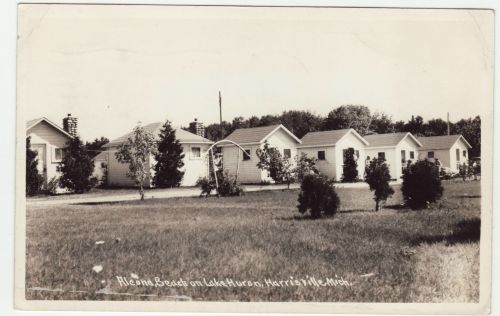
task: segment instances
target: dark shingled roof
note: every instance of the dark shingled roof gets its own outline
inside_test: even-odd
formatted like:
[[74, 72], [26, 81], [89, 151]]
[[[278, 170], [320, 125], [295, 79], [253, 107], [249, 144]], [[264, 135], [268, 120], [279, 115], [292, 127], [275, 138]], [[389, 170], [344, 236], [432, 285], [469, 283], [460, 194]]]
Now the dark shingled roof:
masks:
[[337, 143], [340, 139], [350, 131], [350, 129], [342, 129], [340, 130], [332, 130], [328, 131], [310, 132], [308, 133], [301, 139], [302, 143], [300, 146], [301, 147], [320, 145], [333, 145]]
[[278, 123], [277, 125], [249, 128], [245, 128], [237, 129], [225, 138], [239, 144], [259, 143], [270, 133], [280, 125]]
[[[214, 143], [208, 139], [192, 133], [179, 128], [174, 129], [176, 133], [176, 137], [180, 143], [207, 143], [212, 144], [210, 143]], [[146, 131], [152, 133], [157, 139], [160, 132], [164, 122], [157, 122], [142, 126]], [[133, 132], [130, 132], [118, 138], [113, 140], [107, 144], [102, 147], [107, 148], [117, 146], [122, 144], [126, 142]]]
[[470, 149], [471, 147], [467, 140], [461, 135], [445, 135], [443, 136], [436, 136], [422, 137], [418, 137], [418, 139], [423, 145], [422, 150], [432, 149], [450, 149], [455, 143], [461, 137]]
[[367, 135], [363, 137], [369, 142], [369, 147], [395, 146], [405, 138], [408, 133], [404, 132], [406, 133], [399, 133], [379, 134]]

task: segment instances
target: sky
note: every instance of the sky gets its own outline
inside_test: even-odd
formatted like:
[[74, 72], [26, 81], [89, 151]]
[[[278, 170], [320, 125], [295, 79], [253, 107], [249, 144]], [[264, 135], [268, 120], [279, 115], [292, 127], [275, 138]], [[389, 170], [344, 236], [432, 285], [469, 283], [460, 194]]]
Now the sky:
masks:
[[223, 119], [230, 121], [237, 116], [249, 117], [253, 115], [278, 114], [286, 110], [307, 110], [323, 116], [336, 107], [347, 104], [366, 105], [373, 112], [380, 111], [391, 115], [394, 120], [408, 120], [412, 115], [445, 119], [448, 111], [452, 121], [475, 116], [491, 116], [493, 109], [493, 12], [485, 10], [462, 10], [310, 8], [208, 7], [101, 5], [19, 5], [17, 84], [18, 118], [20, 122], [43, 116], [62, 126], [62, 119], [68, 112], [79, 119], [79, 133], [85, 141], [102, 136], [112, 139], [128, 132], [139, 122], [145, 124], [169, 119], [174, 126], [186, 126], [195, 118], [206, 124], [219, 122], [218, 91], [222, 91]]

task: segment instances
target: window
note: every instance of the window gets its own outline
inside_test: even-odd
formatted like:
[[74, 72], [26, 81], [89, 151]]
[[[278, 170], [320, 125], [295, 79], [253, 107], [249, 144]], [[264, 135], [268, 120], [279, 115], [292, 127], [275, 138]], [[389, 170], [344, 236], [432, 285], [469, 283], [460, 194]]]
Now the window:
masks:
[[385, 159], [385, 152], [378, 152], [378, 159], [386, 160]]
[[318, 160], [325, 160], [325, 151], [318, 151], [317, 156], [318, 154]]
[[410, 151], [410, 159], [414, 159], [414, 151]]
[[191, 158], [200, 158], [201, 156], [201, 148], [199, 147], [191, 147]]
[[404, 163], [406, 162], [406, 152], [405, 150], [401, 150], [401, 162]]
[[243, 161], [247, 161], [251, 159], [251, 151], [252, 150], [248, 149], [243, 150], [246, 152], [243, 155]]
[[459, 161], [460, 161], [460, 149], [457, 148], [456, 151], [456, 160]]
[[430, 158], [434, 158], [434, 152], [432, 151], [430, 152], [428, 152], [427, 157]]
[[291, 149], [284, 149], [284, 157], [287, 158], [291, 158]]
[[355, 150], [356, 159], [355, 157], [356, 161], [359, 157], [359, 150]]
[[64, 157], [64, 149], [62, 148], [55, 148], [54, 151], [53, 161], [56, 162], [61, 162]]
[[462, 155], [463, 153], [463, 157], [467, 157], [467, 151], [465, 150], [463, 150]]

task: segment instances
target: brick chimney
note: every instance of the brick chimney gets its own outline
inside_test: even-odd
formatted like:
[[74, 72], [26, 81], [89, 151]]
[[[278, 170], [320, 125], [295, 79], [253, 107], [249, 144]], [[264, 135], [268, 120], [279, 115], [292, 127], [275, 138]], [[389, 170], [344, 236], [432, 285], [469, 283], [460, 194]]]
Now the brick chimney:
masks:
[[205, 131], [204, 124], [200, 122], [198, 122], [197, 118], [194, 118], [194, 121], [189, 123], [189, 131], [192, 133], [202, 137], [205, 137]]
[[72, 117], [70, 113], [69, 114], [68, 112], [67, 117], [63, 118], [63, 129], [68, 133], [73, 136], [77, 136], [77, 130], [78, 120], [76, 117]]

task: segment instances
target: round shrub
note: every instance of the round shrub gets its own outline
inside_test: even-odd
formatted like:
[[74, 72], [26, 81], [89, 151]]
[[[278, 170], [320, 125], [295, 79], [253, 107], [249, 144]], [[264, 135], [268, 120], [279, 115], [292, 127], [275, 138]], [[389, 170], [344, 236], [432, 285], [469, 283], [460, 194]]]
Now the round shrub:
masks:
[[301, 183], [301, 190], [298, 199], [299, 204], [298, 207], [299, 212], [303, 214], [309, 211], [312, 218], [319, 218], [322, 216], [334, 216], [336, 213], [340, 205], [340, 201], [333, 185], [333, 181], [322, 175], [311, 174], [304, 177]]
[[401, 189], [404, 199], [406, 205], [413, 209], [420, 209], [426, 207], [428, 203], [436, 202], [437, 200], [441, 198], [443, 191], [440, 178], [439, 169], [437, 165], [427, 160], [422, 160], [410, 165], [403, 171], [403, 181]]

